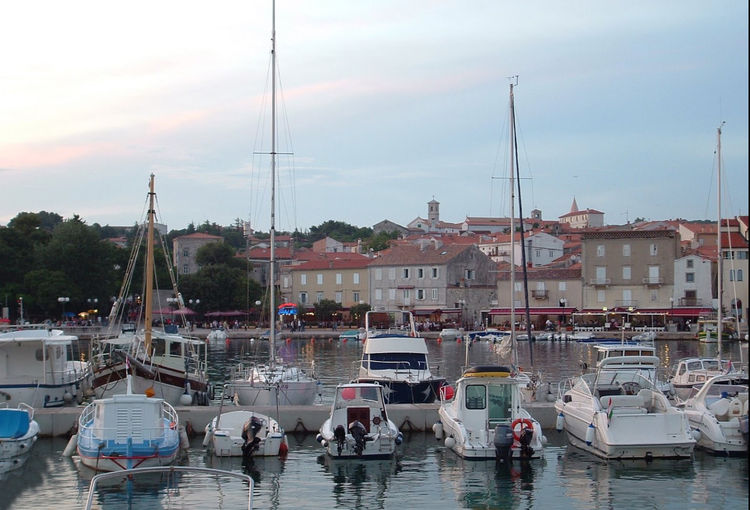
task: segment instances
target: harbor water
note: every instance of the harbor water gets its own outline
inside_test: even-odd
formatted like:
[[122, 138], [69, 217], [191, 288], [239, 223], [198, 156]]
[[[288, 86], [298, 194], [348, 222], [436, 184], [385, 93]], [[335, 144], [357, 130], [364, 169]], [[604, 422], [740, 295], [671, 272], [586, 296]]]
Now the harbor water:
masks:
[[[180, 463], [249, 473], [254, 478], [253, 500], [255, 508], [367, 509], [388, 508], [408, 509], [521, 508], [609, 509], [614, 508], [748, 508], [748, 459], [717, 457], [696, 451], [692, 459], [606, 462], [567, 446], [563, 435], [547, 429], [548, 444], [541, 460], [501, 467], [492, 462], [462, 460], [427, 433], [407, 433], [396, 459], [387, 461], [344, 461], [327, 458], [312, 435], [288, 435], [290, 450], [286, 459], [262, 458], [245, 465], [240, 458], [217, 459], [206, 455], [198, 435]], [[0, 508], [37, 508], [74, 509], [84, 507], [93, 472], [79, 466], [76, 458], [62, 457], [67, 438], [40, 438], [23, 465], [0, 476], [4, 494], [0, 501]], [[198, 481], [153, 477], [143, 486], [123, 481], [108, 486], [96, 497], [96, 508], [246, 508], [247, 492], [241, 482], [228, 480]], [[330, 403], [335, 385], [350, 379], [361, 350], [361, 344], [320, 337], [279, 341], [279, 355], [286, 359], [314, 361], [321, 380], [320, 402]], [[571, 342], [536, 342], [533, 346], [534, 370], [542, 373], [545, 381], [555, 382], [580, 373], [582, 362], [591, 366], [596, 356], [587, 344]], [[235, 339], [210, 346], [211, 378], [220, 386], [230, 366], [243, 358], [267, 359], [268, 342]], [[466, 353], [464, 343], [428, 341], [430, 363], [452, 382], [460, 375]], [[658, 353], [666, 367], [686, 356], [716, 354], [716, 346], [692, 341], [656, 341]], [[496, 345], [482, 342], [473, 344], [469, 352], [471, 365], [500, 363]], [[531, 368], [528, 343], [519, 343], [521, 366]], [[739, 361], [740, 344], [725, 345], [726, 356]], [[743, 354], [747, 360], [747, 344], [742, 344]]]

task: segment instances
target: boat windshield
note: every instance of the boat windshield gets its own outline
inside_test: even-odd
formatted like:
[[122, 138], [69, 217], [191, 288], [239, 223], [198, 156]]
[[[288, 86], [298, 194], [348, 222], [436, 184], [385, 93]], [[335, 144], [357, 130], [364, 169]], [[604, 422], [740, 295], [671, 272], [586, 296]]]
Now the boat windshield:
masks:
[[373, 353], [365, 356], [362, 361], [362, 366], [367, 369], [369, 364], [369, 370], [404, 370], [408, 369], [417, 370], [427, 370], [427, 361], [426, 354], [420, 353]]
[[512, 417], [512, 406], [513, 386], [509, 384], [504, 384], [500, 385], [488, 385], [488, 399], [489, 403], [488, 410], [488, 418], [491, 424], [495, 424], [498, 422], [509, 422]]

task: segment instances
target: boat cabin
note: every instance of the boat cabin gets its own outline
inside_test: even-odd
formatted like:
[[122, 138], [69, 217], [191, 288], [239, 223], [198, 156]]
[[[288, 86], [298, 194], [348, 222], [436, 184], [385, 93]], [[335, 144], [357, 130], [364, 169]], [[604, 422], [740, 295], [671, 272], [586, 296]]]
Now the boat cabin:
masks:
[[467, 430], [480, 430], [491, 429], [500, 424], [511, 424], [514, 418], [514, 409], [520, 406], [521, 397], [516, 378], [511, 376], [510, 370], [505, 367], [476, 367], [466, 371], [459, 381], [456, 394], [456, 405]]

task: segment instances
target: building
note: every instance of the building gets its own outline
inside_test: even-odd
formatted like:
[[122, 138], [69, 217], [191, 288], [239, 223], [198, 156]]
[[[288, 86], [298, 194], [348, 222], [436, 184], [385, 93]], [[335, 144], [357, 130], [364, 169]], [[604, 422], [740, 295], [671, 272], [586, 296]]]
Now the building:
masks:
[[335, 301], [345, 309], [364, 302], [368, 297], [369, 291], [368, 266], [371, 259], [363, 255], [350, 253], [346, 254], [328, 254], [328, 256], [307, 261], [297, 265], [292, 265], [282, 268], [280, 279], [281, 285], [281, 295], [298, 304], [300, 308], [309, 308], [324, 299]]
[[[524, 239], [527, 266], [535, 267], [544, 266], [561, 257], [564, 253], [564, 241], [556, 237], [543, 232], [532, 232], [525, 234]], [[482, 236], [478, 244], [479, 249], [495, 262], [510, 262], [511, 234], [496, 234], [491, 236]], [[514, 257], [515, 263], [521, 263], [522, 257], [520, 239], [520, 233], [516, 233], [513, 240]]]
[[592, 209], [579, 210], [575, 197], [569, 212], [559, 217], [559, 222], [572, 228], [576, 229], [580, 229], [602, 227], [604, 224], [604, 214], [603, 212]]
[[583, 285], [581, 302], [584, 309], [601, 310], [605, 309], [630, 308], [642, 310], [655, 309], [668, 309], [673, 304], [674, 290], [674, 261], [681, 256], [679, 234], [674, 230], [603, 230], [583, 233], [581, 252]]
[[194, 274], [200, 269], [200, 265], [196, 262], [196, 256], [199, 249], [207, 244], [224, 242], [223, 237], [197, 232], [190, 234], [180, 236], [173, 239], [173, 263], [178, 275]]
[[494, 297], [495, 287], [494, 263], [474, 245], [457, 244], [445, 246], [437, 240], [423, 239], [414, 244], [394, 246], [380, 253], [369, 265], [370, 305], [377, 310], [410, 310], [421, 320], [440, 322], [453, 321], [470, 328], [479, 323], [480, 311], [487, 308]]

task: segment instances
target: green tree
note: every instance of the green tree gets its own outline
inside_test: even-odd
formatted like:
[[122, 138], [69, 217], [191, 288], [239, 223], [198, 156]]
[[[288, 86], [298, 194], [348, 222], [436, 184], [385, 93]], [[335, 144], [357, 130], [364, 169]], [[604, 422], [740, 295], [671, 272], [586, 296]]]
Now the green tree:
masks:
[[314, 304], [314, 313], [318, 321], [328, 321], [332, 320], [332, 315], [339, 310], [341, 305], [332, 300], [328, 299], [323, 299], [318, 302]]
[[228, 265], [235, 254], [232, 247], [225, 243], [216, 242], [207, 244], [199, 248], [196, 254], [196, 262], [201, 266], [206, 266], [222, 264]]
[[355, 305], [350, 308], [350, 313], [353, 321], [357, 323], [360, 327], [364, 325], [365, 315], [367, 311], [370, 311], [371, 307], [369, 304], [364, 303]]

